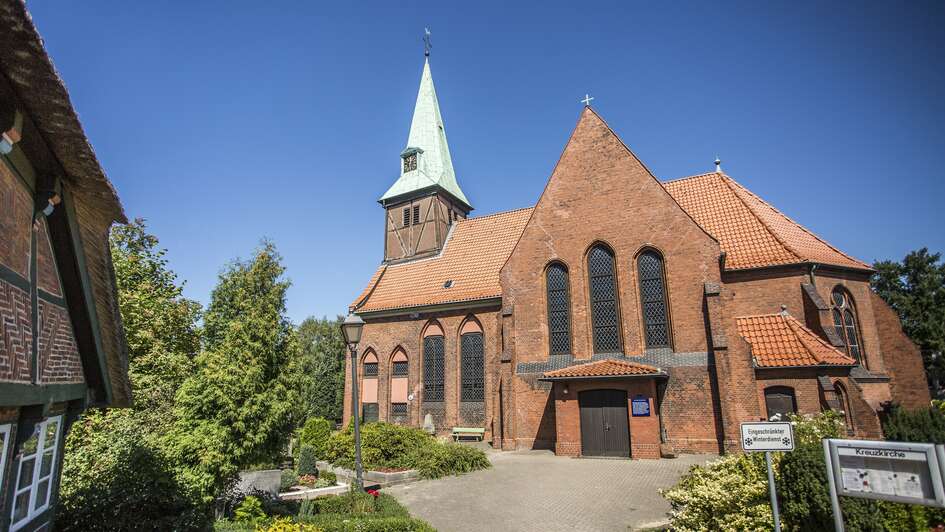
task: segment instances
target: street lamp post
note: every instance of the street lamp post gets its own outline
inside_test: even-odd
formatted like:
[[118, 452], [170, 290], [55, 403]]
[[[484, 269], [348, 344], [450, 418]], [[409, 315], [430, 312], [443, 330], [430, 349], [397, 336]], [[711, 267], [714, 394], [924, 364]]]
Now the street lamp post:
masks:
[[350, 312], [341, 325], [343, 335], [350, 352], [351, 362], [352, 390], [352, 412], [354, 424], [356, 485], [359, 491], [363, 490], [363, 471], [361, 459], [360, 425], [359, 412], [359, 399], [357, 347], [361, 338], [364, 322], [359, 316]]

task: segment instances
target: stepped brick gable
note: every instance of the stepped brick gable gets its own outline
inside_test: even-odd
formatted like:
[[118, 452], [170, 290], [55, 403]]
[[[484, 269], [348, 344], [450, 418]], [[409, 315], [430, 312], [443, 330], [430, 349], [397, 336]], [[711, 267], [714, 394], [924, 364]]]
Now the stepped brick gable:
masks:
[[[881, 438], [879, 415], [892, 401], [913, 407], [928, 405], [929, 397], [918, 349], [903, 333], [894, 312], [869, 290], [870, 266], [832, 246], [720, 171], [660, 182], [593, 109], [586, 107], [534, 207], [470, 217], [471, 203], [459, 189], [427, 61], [399, 178], [382, 197], [387, 237], [382, 263], [349, 308], [366, 321], [358, 364], [371, 363], [368, 390], [359, 406], [360, 416], [420, 426], [428, 415], [440, 435], [459, 425], [485, 428], [485, 439], [499, 449], [550, 449], [564, 455], [652, 458], [684, 452], [738, 451], [739, 423], [833, 410], [842, 413], [851, 437]], [[352, 416], [350, 396], [345, 403], [345, 423]]]

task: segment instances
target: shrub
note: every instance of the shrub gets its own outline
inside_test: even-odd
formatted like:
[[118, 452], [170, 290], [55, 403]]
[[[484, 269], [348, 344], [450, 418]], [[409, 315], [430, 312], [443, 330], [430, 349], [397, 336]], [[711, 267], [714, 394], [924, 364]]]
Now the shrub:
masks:
[[330, 483], [329, 485], [333, 485], [337, 483], [337, 477], [335, 473], [330, 471], [324, 471], [319, 473], [319, 479], [324, 480]]
[[[327, 514], [298, 519], [301, 526], [309, 526], [313, 528], [293, 529], [282, 529], [288, 531], [300, 530], [302, 532], [316, 531], [335, 532], [435, 532], [435, 529], [425, 522], [419, 519], [407, 517], [384, 517], [362, 518], [333, 514]], [[281, 532], [271, 529], [266, 532]]]
[[887, 439], [895, 441], [929, 443], [941, 444], [945, 442], [945, 412], [939, 407], [932, 407], [910, 411], [894, 405], [883, 419], [883, 429]]
[[488, 469], [491, 465], [484, 452], [479, 449], [455, 443], [446, 443], [434, 442], [419, 451], [416, 461], [413, 465], [423, 478], [437, 478], [448, 475], [460, 474], [482, 469]]
[[65, 531], [136, 530], [181, 530], [206, 528], [210, 522], [209, 508], [201, 504], [195, 493], [179, 480], [170, 461], [153, 435], [149, 432], [143, 417], [130, 410], [90, 411], [74, 424], [66, 440], [60, 494], [56, 523], [57, 529]]
[[290, 469], [286, 469], [281, 471], [280, 486], [280, 491], [284, 492], [296, 485], [298, 485], [299, 478], [295, 471]]
[[299, 458], [297, 466], [297, 473], [300, 475], [317, 475], [318, 473], [316, 465], [316, 460], [315, 449], [309, 445], [302, 445], [299, 452]]
[[262, 504], [258, 498], [254, 496], [246, 496], [236, 509], [234, 513], [235, 520], [239, 522], [248, 522], [252, 523], [267, 517], [263, 510]]
[[751, 455], [742, 454], [727, 456], [703, 466], [693, 466], [676, 486], [661, 493], [670, 502], [672, 529], [682, 531], [733, 530], [769, 530], [773, 528], [773, 517], [769, 504], [766, 468], [763, 455], [757, 454]]
[[[490, 463], [482, 450], [458, 444], [442, 443], [420, 429], [381, 422], [367, 424], [362, 430], [362, 460], [365, 468], [391, 468], [418, 469], [424, 478], [437, 478], [445, 475], [458, 474], [490, 467]], [[346, 430], [335, 432], [330, 436], [326, 445], [326, 459], [333, 464], [352, 469], [354, 462], [353, 451], [354, 443], [350, 425]]]
[[315, 454], [318, 459], [323, 459], [326, 445], [332, 431], [333, 423], [326, 419], [319, 417], [314, 417], [306, 420], [304, 425], [300, 432], [300, 444], [304, 446], [307, 445], [313, 447]]
[[304, 502], [299, 511], [299, 517], [310, 517], [315, 515], [332, 514], [342, 514], [350, 516], [367, 515], [375, 517], [408, 517], [409, 513], [394, 497], [380, 492], [376, 498], [364, 492], [351, 491], [347, 494], [323, 497], [309, 500]]

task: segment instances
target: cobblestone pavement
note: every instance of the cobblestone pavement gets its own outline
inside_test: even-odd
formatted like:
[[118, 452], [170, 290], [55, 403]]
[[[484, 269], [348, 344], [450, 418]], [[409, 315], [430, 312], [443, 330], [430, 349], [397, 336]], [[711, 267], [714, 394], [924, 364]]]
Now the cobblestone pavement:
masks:
[[551, 452], [525, 451], [521, 452], [489, 452], [493, 468], [460, 476], [419, 482], [384, 489], [407, 507], [412, 514], [427, 521], [441, 532], [474, 530], [495, 531], [625, 531], [664, 523], [669, 506], [656, 490], [670, 486], [694, 464], [703, 464], [715, 455], [683, 455], [677, 459], [643, 460], [578, 459], [554, 456]]

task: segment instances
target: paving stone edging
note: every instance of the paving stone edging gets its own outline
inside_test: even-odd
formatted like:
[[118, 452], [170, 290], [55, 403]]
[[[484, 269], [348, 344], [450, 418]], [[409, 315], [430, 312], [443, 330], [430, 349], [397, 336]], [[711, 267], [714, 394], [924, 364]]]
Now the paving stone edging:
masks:
[[[368, 471], [364, 471], [364, 480], [369, 482], [378, 484], [382, 487], [404, 484], [420, 480], [419, 471], [411, 469], [411, 470], [392, 472]], [[355, 472], [351, 470], [333, 465], [324, 461], [316, 461], [316, 467], [320, 472], [326, 471], [334, 473], [340, 481], [343, 479], [350, 482], [355, 478]]]

